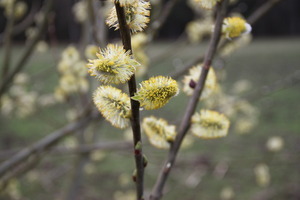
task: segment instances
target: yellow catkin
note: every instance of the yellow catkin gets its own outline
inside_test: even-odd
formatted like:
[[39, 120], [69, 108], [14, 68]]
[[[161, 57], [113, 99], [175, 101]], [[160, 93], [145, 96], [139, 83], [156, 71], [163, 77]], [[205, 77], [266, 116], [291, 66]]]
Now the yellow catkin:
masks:
[[104, 49], [100, 49], [100, 53], [96, 53], [97, 59], [90, 59], [88, 65], [87, 63], [88, 72], [91, 76], [95, 76], [99, 81], [105, 84], [118, 84], [127, 82], [135, 72], [136, 67], [141, 65], [137, 61], [130, 56], [129, 51], [125, 51], [122, 46], [118, 45], [110, 44]]
[[251, 31], [251, 26], [243, 19], [239, 17], [229, 17], [224, 19], [222, 28], [222, 32], [227, 38], [231, 38], [238, 37], [243, 34], [248, 33]]
[[[142, 0], [136, 1], [131, 0], [124, 1], [124, 0], [119, 2], [122, 4], [124, 8], [126, 17], [126, 21], [128, 26], [133, 33], [143, 31], [147, 26], [150, 20], [150, 3], [146, 1]], [[117, 15], [115, 7], [114, 6], [111, 10], [106, 22], [109, 27], [114, 27], [116, 30], [119, 29], [119, 25], [117, 17]]]
[[202, 8], [206, 9], [210, 9], [209, 10], [213, 8], [216, 4], [216, 3], [220, 1], [221, 0], [194, 0], [195, 2], [195, 3], [199, 4]]
[[[201, 73], [202, 69], [202, 65], [198, 65], [193, 67], [189, 70], [189, 71], [188, 75], [184, 76], [183, 83], [183, 91], [189, 96], [191, 96], [192, 95], [194, 91], [194, 87], [192, 87], [191, 83], [192, 81], [194, 85], [195, 84], [197, 83]], [[215, 72], [213, 68], [211, 67], [208, 74], [203, 91], [202, 92], [201, 100], [204, 99], [206, 99], [208, 97], [216, 90], [217, 86], [217, 80]]]
[[120, 90], [111, 86], [99, 86], [93, 95], [93, 99], [94, 103], [100, 112], [106, 120], [107, 120], [114, 126], [122, 129], [128, 127], [130, 123], [131, 109], [130, 103], [130, 99], [128, 95], [124, 93]]
[[230, 122], [226, 116], [215, 111], [207, 110], [201, 110], [200, 113], [195, 113], [192, 117], [192, 123], [191, 130], [192, 134], [201, 138], [208, 139], [212, 139], [226, 136], [229, 128]]
[[170, 142], [174, 141], [176, 134], [174, 125], [169, 125], [167, 121], [161, 118], [158, 119], [153, 116], [151, 116], [143, 119], [142, 126], [143, 130], [147, 136], [149, 140], [152, 145], [158, 148], [163, 148], [165, 149], [170, 147]]
[[160, 108], [166, 104], [172, 97], [177, 95], [179, 91], [177, 82], [171, 78], [169, 77], [158, 76], [156, 77], [152, 77], [148, 80], [144, 81], [140, 84], [140, 88], [132, 99], [133, 99], [140, 102], [141, 107], [143, 107], [147, 110], [151, 110]]

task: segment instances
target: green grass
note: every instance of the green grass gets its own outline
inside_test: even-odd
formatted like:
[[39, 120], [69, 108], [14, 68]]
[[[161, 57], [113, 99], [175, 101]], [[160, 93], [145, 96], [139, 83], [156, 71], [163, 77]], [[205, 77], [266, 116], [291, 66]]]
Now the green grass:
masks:
[[[253, 86], [251, 103], [260, 110], [259, 124], [248, 134], [240, 135], [231, 130], [228, 137], [216, 140], [201, 140], [196, 138], [193, 147], [183, 150], [178, 157], [178, 163], [174, 169], [167, 184], [165, 198], [167, 200], [182, 199], [186, 200], [201, 199], [218, 200], [222, 187], [229, 186], [234, 187], [235, 199], [252, 199], [259, 193], [271, 189], [276, 191], [272, 200], [293, 199], [286, 196], [290, 187], [300, 188], [300, 176], [299, 172], [300, 162], [296, 157], [299, 153], [300, 131], [300, 107], [299, 103], [300, 95], [299, 77], [300, 53], [299, 39], [272, 39], [256, 40], [247, 47], [239, 50], [225, 61], [226, 79], [221, 82], [225, 93], [229, 94], [234, 83], [241, 79], [250, 80]], [[1, 126], [0, 135], [1, 141], [11, 141], [8, 143], [2, 142], [1, 148], [19, 148], [31, 144], [66, 123], [65, 110], [70, 107], [62, 104], [47, 108], [42, 108], [33, 115], [24, 119], [1, 117]], [[134, 189], [134, 185], [122, 186], [117, 182], [120, 174], [127, 174], [130, 178], [134, 165], [133, 157], [127, 152], [108, 152], [104, 160], [97, 162], [90, 162], [97, 170], [92, 174], [86, 174], [79, 194], [84, 199], [112, 199], [115, 190], [125, 191], [129, 189]], [[36, 171], [42, 175], [38, 181], [32, 183], [23, 175], [19, 180], [19, 186], [24, 198], [35, 200], [52, 200], [63, 196], [67, 190], [76, 160], [75, 156], [48, 156], [39, 164]], [[58, 55], [62, 48], [57, 48], [48, 55], [36, 54], [27, 65], [25, 71], [33, 76], [30, 87], [42, 93], [52, 92], [58, 78], [55, 67]], [[205, 45], [199, 46], [194, 45], [182, 48], [173, 48], [174, 54], [151, 66], [149, 75], [167, 75], [177, 67], [205, 51]], [[188, 100], [182, 91], [176, 98], [172, 99], [168, 105], [161, 109], [153, 111], [141, 111], [142, 116], [153, 115], [166, 118], [173, 123], [179, 123]], [[154, 149], [143, 135], [145, 143], [144, 152], [150, 161], [146, 171], [146, 193], [149, 194], [167, 151]], [[253, 168], [257, 164], [262, 162], [266, 163], [270, 166], [271, 178], [271, 185], [267, 188], [261, 188], [256, 185]], [[95, 125], [96, 141], [111, 139], [118, 140], [124, 137], [122, 131], [111, 127], [105, 120], [101, 125]], [[268, 138], [275, 135], [284, 137], [285, 143], [284, 149], [280, 152], [274, 154], [266, 151], [265, 144]], [[148, 50], [153, 62], [164, 51], [169, 48], [170, 42], [161, 42], [150, 46]], [[271, 87], [279, 80], [283, 80], [286, 84], [290, 75], [294, 75], [295, 84], [288, 84], [267, 94], [257, 93], [263, 88]], [[215, 167], [221, 163], [227, 163], [228, 171], [222, 178], [215, 175]], [[194, 177], [200, 182], [196, 185], [186, 184], [188, 177]], [[56, 173], [61, 173], [58, 179], [52, 180], [51, 176]], [[20, 55], [20, 51], [15, 48], [16, 56]], [[220, 62], [216, 61], [213, 66], [219, 66]], [[298, 69], [298, 77], [295, 75]]]

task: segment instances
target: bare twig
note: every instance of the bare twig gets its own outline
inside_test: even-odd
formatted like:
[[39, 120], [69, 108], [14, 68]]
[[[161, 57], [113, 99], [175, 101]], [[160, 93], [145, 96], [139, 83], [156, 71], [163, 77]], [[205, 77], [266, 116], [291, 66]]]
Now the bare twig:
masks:
[[170, 58], [173, 54], [173, 57], [177, 55], [174, 55], [174, 51], [172, 50], [176, 49], [174, 48], [181, 49], [188, 45], [189, 44], [185, 37], [184, 32], [181, 36], [169, 45], [168, 46], [165, 51], [156, 55], [152, 56], [150, 56], [151, 64], [151, 65], [155, 66], [154, 65], [161, 62], [167, 58]]
[[19, 165], [8, 173], [7, 173], [1, 178], [0, 185], [0, 194], [2, 189], [3, 191], [11, 179], [18, 177], [25, 174], [28, 171], [36, 166], [39, 162], [41, 158], [41, 155], [35, 155], [33, 156], [25, 162], [20, 165]]
[[[268, 1], [256, 10], [248, 17], [247, 22], [251, 24], [255, 24], [258, 20], [259, 19], [265, 15], [263, 14], [265, 14], [278, 3], [283, 0], [270, 0]], [[179, 70], [172, 73], [171, 74], [170, 76], [175, 79], [177, 79], [193, 66], [198, 63], [202, 62], [205, 56], [201, 55], [200, 56], [196, 58], [192, 61], [188, 63], [180, 69]], [[233, 41], [224, 40], [219, 46], [218, 51], [219, 52], [229, 43]]]
[[[96, 2], [93, 0], [88, 0], [89, 20], [92, 26], [92, 36], [95, 43], [101, 47], [105, 46], [106, 45], [107, 37], [107, 29], [105, 25], [105, 18], [103, 10], [104, 4], [104, 2]], [[101, 11], [99, 12], [97, 12], [99, 8], [100, 6]]]
[[283, 0], [269, 0], [257, 9], [248, 17], [247, 22], [250, 24], [254, 24], [256, 22], [262, 17], [272, 8], [278, 3], [282, 1]]
[[[79, 154], [90, 153], [94, 151], [100, 150], [107, 151], [113, 151], [118, 150], [120, 151], [129, 150], [132, 146], [131, 142], [123, 141], [101, 141], [103, 142], [92, 144], [87, 144], [79, 146], [74, 148], [70, 148], [62, 146], [60, 146], [53, 148], [48, 152], [49, 156], [66, 155]], [[0, 159], [6, 159], [12, 156], [20, 150], [10, 150], [8, 151], [0, 152]]]
[[261, 86], [263, 87], [258, 88], [251, 92], [242, 96], [245, 98], [249, 101], [251, 102], [259, 100], [262, 98], [263, 98], [276, 92], [292, 86], [292, 85], [299, 84], [300, 80], [300, 70], [295, 70], [297, 71], [294, 71], [288, 75], [284, 77], [267, 85]]
[[55, 149], [54, 149], [53, 153], [64, 154], [71, 154], [84, 153], [88, 153], [92, 151], [101, 150], [125, 150], [130, 148], [131, 147], [131, 143], [130, 142], [118, 141], [110, 142], [112, 141], [105, 141], [107, 142], [102, 141], [104, 142], [94, 144], [84, 145], [81, 146], [76, 148], [70, 149], [65, 148], [63, 147], [59, 147]]
[[94, 7], [95, 5], [93, 0], [87, 0], [88, 9], [89, 13], [88, 11], [88, 17], [90, 22], [92, 26], [92, 32], [93, 38], [97, 44], [100, 44], [100, 40], [98, 38], [98, 34], [96, 21], [96, 17], [97, 13], [95, 12]]
[[88, 112], [85, 116], [81, 116], [83, 117], [77, 121], [73, 122], [54, 132], [50, 134], [34, 144], [28, 147], [23, 149], [19, 152], [7, 160], [0, 164], [0, 176], [1, 178], [4, 174], [18, 165], [29, 158], [31, 155], [36, 154], [43, 152], [47, 149], [54, 145], [60, 140], [68, 135], [72, 133], [79, 128], [87, 126], [91, 120], [97, 118], [98, 114]]
[[2, 74], [2, 78], [5, 78], [8, 72], [10, 67], [11, 55], [11, 51], [12, 33], [15, 20], [14, 9], [15, 11], [15, 1], [13, 1], [12, 4], [12, 9], [10, 12], [8, 17], [7, 18], [7, 22], [5, 30], [4, 45], [4, 52], [3, 63]]
[[197, 105], [199, 101], [197, 100], [200, 98], [206, 79], [208, 73], [220, 39], [221, 34], [221, 30], [224, 17], [225, 17], [228, 0], [225, 0], [217, 4], [217, 16], [214, 31], [210, 41], [209, 47], [206, 54], [204, 61], [203, 68], [198, 82], [194, 91], [193, 95], [190, 100], [187, 107], [183, 118], [179, 128], [178, 134], [169, 152], [168, 157], [159, 175], [150, 197], [151, 200], [157, 200], [161, 199], [164, 186], [170, 172], [173, 166], [182, 142], [190, 126], [190, 120], [195, 111]]
[[148, 34], [150, 39], [148, 40], [152, 40], [155, 36], [159, 30], [163, 25], [165, 23], [173, 8], [177, 2], [179, 0], [169, 0], [161, 10], [161, 14], [160, 14], [158, 19], [156, 19], [151, 25]]
[[[131, 121], [131, 125], [133, 133], [133, 137], [135, 157], [136, 168], [137, 172], [136, 179], [136, 184], [137, 200], [143, 200], [143, 188], [144, 170], [143, 161], [142, 146], [141, 133], [140, 124], [139, 109], [140, 105], [139, 102], [131, 99], [131, 108], [132, 114]], [[122, 40], [124, 49], [132, 53], [130, 31], [128, 26], [126, 22], [126, 18], [124, 10], [117, 1], [115, 1], [115, 5], [119, 23], [119, 27]], [[134, 96], [137, 90], [136, 87], [136, 82], [135, 75], [133, 75], [129, 81], [128, 84], [130, 97]]]
[[8, 88], [12, 82], [14, 78], [23, 68], [33, 52], [35, 48], [35, 47], [42, 36], [43, 33], [46, 28], [47, 22], [47, 17], [50, 12], [52, 8], [53, 0], [48, 0], [47, 2], [46, 0], [45, 11], [45, 17], [44, 17], [40, 27], [39, 28], [37, 35], [31, 40], [29, 45], [28, 46], [25, 50], [19, 61], [17, 62], [16, 66], [10, 74], [9, 74], [2, 80], [0, 88], [0, 97], [3, 95]]
[[84, 168], [88, 162], [89, 161], [89, 157], [87, 156], [83, 156], [83, 155], [79, 157], [75, 166], [74, 172], [68, 193], [66, 199], [67, 200], [76, 200], [80, 199], [81, 190], [80, 189], [82, 186], [84, 179], [85, 174], [84, 172]]
[[12, 34], [15, 35], [16, 35], [22, 32], [33, 23], [34, 19], [35, 16], [38, 11], [38, 10], [40, 6], [41, 2], [37, 1], [33, 1], [32, 4], [31, 9], [28, 15], [19, 23], [15, 25]]
[[[268, 1], [262, 5], [257, 9], [247, 18], [247, 22], [252, 25], [254, 24], [261, 18], [272, 8], [278, 3], [283, 0], [270, 0]], [[236, 40], [238, 38], [234, 38], [232, 41], [228, 40], [223, 40], [219, 46], [218, 51], [219, 52], [223, 50], [229, 44]]]
[[203, 54], [202, 56], [201, 54], [200, 56], [189, 62], [184, 66], [178, 70], [170, 74], [170, 75], [173, 79], [177, 79], [185, 73], [186, 73], [186, 71], [190, 69], [193, 66], [197, 64], [202, 62], [204, 58]]
[[[90, 160], [89, 155], [91, 154], [87, 153], [80, 153], [77, 159], [76, 160], [74, 169], [74, 173], [72, 174], [71, 183], [67, 192], [66, 200], [75, 200], [80, 198], [78, 194], [79, 192], [80, 194], [80, 185], [81, 187], [83, 180], [84, 182], [84, 174], [85, 176], [84, 169], [85, 166], [89, 161]], [[84, 136], [86, 132], [84, 128], [78, 130], [78, 138], [79, 145], [85, 144], [86, 143], [86, 139]]]

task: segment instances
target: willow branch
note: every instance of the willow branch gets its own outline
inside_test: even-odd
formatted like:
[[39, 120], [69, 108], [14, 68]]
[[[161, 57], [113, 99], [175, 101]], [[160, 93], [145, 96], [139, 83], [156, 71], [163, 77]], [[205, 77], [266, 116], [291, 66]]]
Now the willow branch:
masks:
[[31, 7], [31, 9], [28, 15], [19, 23], [15, 25], [12, 33], [14, 35], [20, 34], [21, 33], [28, 27], [33, 23], [34, 19], [35, 16], [38, 11], [38, 10], [40, 6], [40, 2], [36, 1], [31, 2], [33, 3]]
[[100, 40], [98, 38], [98, 34], [96, 20], [96, 14], [94, 8], [94, 1], [92, 0], [87, 0], [88, 9], [89, 13], [88, 14], [89, 20], [92, 26], [92, 34], [94, 41], [95, 39], [96, 44], [100, 44]]
[[7, 172], [11, 170], [17, 166], [24, 161], [25, 161], [32, 155], [41, 153], [48, 149], [54, 145], [63, 138], [71, 134], [75, 131], [80, 128], [85, 127], [89, 124], [91, 120], [97, 118], [98, 114], [88, 112], [86, 115], [76, 121], [69, 124], [58, 130], [51, 133], [34, 144], [28, 147], [23, 149], [2, 163], [1, 162], [0, 169], [0, 178]]
[[[283, 0], [270, 0], [257, 9], [247, 18], [247, 22], [252, 25], [254, 24], [261, 18], [272, 8], [278, 3], [282, 1]], [[193, 66], [198, 63], [203, 61], [204, 57], [205, 56], [201, 55], [200, 56], [196, 58], [192, 61], [188, 63], [183, 67], [177, 71], [174, 72], [170, 74], [171, 77], [175, 79], [177, 79], [187, 71]], [[231, 41], [226, 40], [219, 45], [218, 52], [222, 50], [228, 43], [233, 42]]]
[[177, 38], [176, 41], [172, 42], [170, 45], [169, 44], [165, 51], [156, 55], [152, 56], [149, 57], [149, 58], [151, 61], [151, 65], [155, 66], [155, 64], [160, 63], [166, 59], [171, 57], [173, 54], [173, 57], [177, 55], [174, 55], [174, 51], [172, 51], [176, 48], [179, 49], [183, 49], [185, 47], [189, 44], [188, 41], [187, 41], [184, 33], [182, 33], [182, 35]]
[[265, 85], [259, 88], [258, 88], [252, 92], [241, 96], [251, 102], [253, 102], [261, 99], [269, 95], [275, 94], [274, 93], [292, 86], [300, 83], [300, 70], [297, 70], [278, 80], [271, 83], [272, 84]]
[[[93, 39], [97, 45], [101, 46], [105, 46], [107, 42], [106, 43], [107, 37], [107, 30], [105, 24], [104, 7], [104, 2], [96, 2], [93, 0], [87, 0], [88, 4], [89, 16], [89, 20], [92, 26], [92, 35]], [[99, 9], [100, 6], [100, 12], [97, 12]]]
[[98, 143], [94, 144], [90, 144], [84, 145], [74, 148], [56, 147], [58, 148], [53, 149], [52, 153], [55, 154], [72, 154], [85, 153], [89, 153], [93, 151], [102, 150], [121, 150], [119, 151], [127, 150], [131, 147], [131, 143], [130, 142], [118, 141], [105, 141]]
[[[131, 99], [131, 107], [132, 115], [130, 120], [133, 133], [133, 137], [135, 157], [135, 161], [137, 173], [136, 178], [136, 184], [137, 200], [143, 200], [143, 187], [144, 172], [143, 159], [142, 146], [141, 133], [140, 124], [139, 109], [140, 105], [139, 102]], [[130, 31], [128, 26], [126, 22], [126, 18], [124, 10], [117, 1], [115, 1], [115, 5], [119, 23], [119, 27], [122, 40], [124, 49], [132, 53]], [[137, 90], [136, 87], [136, 82], [135, 75], [133, 75], [129, 81], [128, 84], [130, 97], [134, 96]], [[139, 146], [138, 150], [137, 146]]]
[[0, 192], [5, 189], [5, 188], [11, 179], [18, 177], [25, 174], [28, 171], [35, 167], [39, 162], [41, 158], [41, 156], [40, 155], [36, 155], [31, 157], [28, 160], [7, 173], [1, 178]]
[[[254, 24], [261, 18], [278, 3], [283, 0], [269, 0], [258, 8], [248, 17], [246, 21], [250, 24], [252, 25]], [[232, 41], [228, 40], [224, 40], [220, 45], [218, 51], [218, 52], [221, 51], [230, 43], [236, 40], [238, 38], [236, 38]]]
[[[49, 151], [49, 155], [53, 156], [66, 155], [80, 154], [89, 153], [99, 150], [108, 151], [123, 151], [127, 150], [131, 147], [131, 143], [130, 142], [122, 141], [102, 141], [102, 142], [91, 144], [85, 144], [74, 148], [70, 148], [62, 146], [55, 147], [53, 148]], [[10, 150], [8, 151], [0, 152], [0, 160], [5, 159], [6, 159], [12, 156], [20, 150]]]
[[30, 41], [30, 43], [19, 60], [18, 61], [15, 67], [11, 73], [9, 74], [2, 80], [0, 88], [0, 97], [4, 94], [12, 82], [14, 78], [24, 67], [26, 63], [30, 57], [34, 50], [38, 42], [42, 36], [46, 28], [47, 24], [47, 17], [49, 14], [51, 10], [53, 2], [53, 0], [49, 0], [46, 2], [45, 9], [45, 17], [44, 17], [40, 27], [39, 28], [37, 35]]
[[7, 18], [7, 24], [5, 29], [4, 46], [4, 52], [3, 63], [2, 74], [2, 78], [5, 78], [8, 72], [10, 67], [11, 55], [11, 51], [12, 33], [15, 20], [14, 12], [15, 10], [15, 1], [13, 1], [12, 4], [12, 9]]
[[[90, 159], [90, 154], [88, 153], [80, 153], [74, 164], [74, 172], [72, 175], [71, 179], [72, 179], [66, 195], [66, 200], [74, 200], [79, 199], [79, 195], [78, 194], [80, 191], [80, 185], [81, 187], [83, 180], [84, 182], [85, 171], [84, 173], [84, 168], [89, 161]], [[77, 139], [79, 143], [79, 145], [83, 145], [87, 142], [85, 137], [84, 136], [86, 132], [84, 128], [80, 129], [78, 131]]]
[[247, 22], [250, 24], [254, 24], [256, 22], [261, 18], [272, 8], [278, 3], [282, 1], [283, 0], [269, 0], [257, 9], [248, 17]]
[[153, 38], [157, 33], [162, 26], [163, 26], [171, 12], [178, 0], [169, 0], [161, 10], [161, 14], [159, 15], [160, 17], [151, 24], [149, 31], [149, 37], [151, 41]]
[[201, 54], [200, 56], [191, 61], [184, 66], [178, 70], [170, 74], [170, 75], [173, 79], [177, 79], [184, 74], [193, 66], [197, 64], [202, 62], [204, 58], [203, 54], [202, 56]]
[[228, 2], [228, 0], [225, 0], [217, 4], [217, 16], [214, 31], [210, 41], [209, 47], [206, 53], [203, 66], [199, 80], [195, 88], [193, 95], [190, 100], [188, 104], [183, 118], [179, 128], [178, 134], [173, 144], [170, 149], [168, 156], [164, 165], [159, 175], [150, 197], [151, 200], [157, 200], [161, 199], [164, 186], [171, 170], [174, 164], [179, 150], [182, 142], [190, 126], [190, 122], [191, 118], [194, 113], [200, 97], [203, 90], [204, 86], [212, 61], [217, 49], [218, 44], [220, 40], [222, 26], [223, 20], [226, 14], [226, 10]]
[[[115, 151], [116, 150], [124, 152], [125, 149], [129, 154], [129, 149], [132, 147], [131, 142], [117, 141], [103, 141], [100, 143], [83, 145], [78, 147], [72, 148], [67, 148], [62, 146], [51, 149], [48, 150], [51, 150], [44, 153], [50, 156], [66, 155], [73, 154], [83, 154], [92, 153], [93, 151], [100, 150], [111, 150]], [[1, 190], [5, 189], [6, 184], [13, 178], [23, 175], [28, 171], [29, 171], [36, 166], [43, 157], [43, 153], [38, 155], [34, 154], [25, 162], [23, 162], [11, 171], [8, 172], [1, 178], [0, 191], [1, 194]], [[11, 152], [6, 155], [11, 156]]]

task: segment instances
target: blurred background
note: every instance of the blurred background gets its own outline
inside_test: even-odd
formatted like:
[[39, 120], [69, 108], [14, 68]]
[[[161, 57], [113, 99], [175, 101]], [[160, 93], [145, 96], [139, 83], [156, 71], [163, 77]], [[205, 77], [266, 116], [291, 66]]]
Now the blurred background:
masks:
[[[299, 11], [300, 7], [300, 2], [296, 0], [286, 0], [271, 10], [253, 26], [253, 35], [256, 37], [265, 37], [269, 36], [276, 37], [284, 36], [288, 37], [292, 36], [296, 36], [300, 34], [300, 24], [299, 26], [300, 15]], [[70, 0], [62, 1], [56, 0], [54, 2], [55, 18], [53, 24], [55, 27], [57, 39], [62, 42], [75, 42], [79, 40], [81, 32], [81, 26], [74, 18], [72, 7], [78, 0]], [[179, 1], [175, 6], [166, 23], [160, 32], [159, 38], [167, 39], [176, 37], [183, 33], [186, 25], [189, 21], [195, 18], [195, 15], [191, 8], [187, 5], [185, 1]], [[252, 12], [268, 0], [240, 0], [230, 7], [230, 11], [240, 13], [245, 17], [249, 16]], [[34, 6], [41, 7], [43, 0], [24, 0], [28, 6], [28, 10]], [[3, 12], [0, 15], [0, 31], [3, 32], [5, 25], [6, 19]], [[25, 37], [25, 33], [20, 33], [15, 39], [22, 41]], [[166, 0], [162, 2], [167, 2]]]
[[[10, 0], [0, 0], [0, 64], [1, 68], [0, 153], [0, 200], [135, 200], [135, 186], [131, 179], [134, 168], [130, 130], [121, 130], [113, 127], [97, 113], [92, 112], [91, 95], [99, 83], [87, 75], [86, 64], [88, 59], [93, 59], [99, 46], [103, 47], [110, 42], [119, 42], [119, 32], [106, 26], [104, 20], [110, 6], [107, 1], [85, 0], [54, 0], [52, 7], [48, 5], [49, 0], [17, 0], [26, 4], [15, 14], [13, 23], [5, 5]], [[189, 200], [203, 199], [212, 200], [300, 200], [300, 111], [300, 81], [300, 0], [240, 0], [231, 2], [227, 15], [237, 15], [252, 20], [252, 33], [233, 40], [222, 38], [222, 44], [213, 63], [218, 82], [218, 90], [208, 100], [200, 101], [197, 111], [203, 108], [217, 110], [226, 114], [232, 123], [227, 137], [214, 140], [205, 140], [197, 138], [189, 133], [166, 186], [163, 199], [170, 200], [180, 199]], [[204, 24], [206, 19], [213, 19], [215, 15], [214, 10], [208, 11], [194, 7], [192, 1], [152, 0], [151, 23], [143, 35], [132, 39], [135, 56], [145, 66], [145, 70], [139, 71], [137, 76], [138, 82], [156, 75], [172, 76], [180, 84], [181, 92], [164, 107], [153, 111], [141, 111], [141, 118], [152, 116], [166, 119], [170, 124], [179, 125], [189, 98], [182, 90], [184, 84], [183, 79], [188, 73], [190, 67], [201, 62], [207, 48], [212, 24], [197, 29], [197, 23]], [[147, 199], [168, 151], [164, 149], [158, 149], [152, 146], [143, 134], [144, 152], [149, 162], [145, 172], [145, 199]], [[155, 30], [152, 25], [167, 11], [164, 6], [170, 2], [176, 2], [161, 28]], [[16, 156], [20, 150], [24, 159], [15, 165], [5, 168], [5, 164], [13, 159], [18, 160]], [[94, 14], [91, 18], [90, 3]]]

